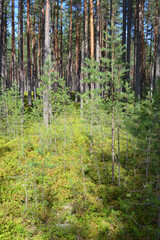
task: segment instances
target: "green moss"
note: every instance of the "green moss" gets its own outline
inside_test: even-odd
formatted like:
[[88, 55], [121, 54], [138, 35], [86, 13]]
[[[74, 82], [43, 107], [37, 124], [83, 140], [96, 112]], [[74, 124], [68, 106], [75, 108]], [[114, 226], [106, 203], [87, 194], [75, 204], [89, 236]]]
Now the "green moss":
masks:
[[[90, 123], [81, 119], [78, 111], [75, 110], [71, 113], [66, 115], [66, 120], [63, 113], [56, 118], [47, 130], [41, 122], [33, 121], [30, 123], [27, 122], [23, 129], [23, 136], [21, 132], [13, 138], [3, 137], [0, 140], [0, 199], [1, 203], [0, 208], [0, 239], [4, 240], [15, 239], [70, 239], [84, 239], [88, 240], [107, 239], [144, 239], [147, 235], [145, 230], [140, 232], [140, 229], [135, 227], [135, 223], [129, 216], [131, 213], [133, 218], [143, 224], [144, 219], [151, 221], [152, 217], [140, 207], [135, 209], [134, 203], [140, 202], [154, 190], [147, 185], [145, 192], [141, 192], [143, 179], [142, 177], [143, 169], [139, 168], [143, 165], [142, 154], [137, 155], [137, 160], [139, 167], [134, 170], [132, 165], [135, 163], [134, 154], [134, 146], [130, 141], [128, 145], [128, 166], [125, 165], [126, 149], [126, 130], [122, 128], [121, 135], [121, 154], [120, 159], [121, 187], [118, 186], [119, 170], [119, 164], [117, 159], [115, 163], [115, 184], [111, 183], [112, 175], [111, 150], [111, 129], [109, 125], [102, 122], [103, 132], [100, 130], [99, 125], [95, 123], [93, 130], [93, 137], [90, 136]], [[92, 155], [90, 151], [91, 138], [93, 141]], [[117, 144], [115, 144], [115, 153], [117, 157]], [[138, 218], [143, 212], [143, 219]], [[102, 139], [102, 133], [106, 134]], [[134, 141], [138, 141], [135, 137]]]

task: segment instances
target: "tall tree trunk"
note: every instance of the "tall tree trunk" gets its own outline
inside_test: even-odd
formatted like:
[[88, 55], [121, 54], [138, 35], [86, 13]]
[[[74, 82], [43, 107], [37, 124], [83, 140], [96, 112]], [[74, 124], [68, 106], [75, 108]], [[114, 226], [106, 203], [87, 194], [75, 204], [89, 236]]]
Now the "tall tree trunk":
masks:
[[[85, 6], [84, 6], [83, 21], [83, 25], [82, 40], [82, 44], [81, 59], [81, 65], [82, 69], [84, 67], [85, 51]], [[80, 100], [81, 116], [82, 118], [83, 114], [83, 99], [82, 95], [84, 92], [84, 85], [83, 81], [84, 79], [84, 75], [83, 71], [81, 71], [80, 80], [80, 93], [81, 95]]]
[[4, 8], [3, 21], [2, 20], [3, 26], [3, 37], [2, 48], [3, 46], [2, 52], [3, 56], [2, 54], [2, 71], [1, 75], [2, 79], [1, 78], [2, 82], [2, 87], [1, 91], [4, 92], [6, 88], [7, 84], [7, 0], [5, 0]]
[[52, 61], [55, 60], [55, 8], [56, 4], [55, 0], [54, 0], [53, 7], [53, 17], [52, 32], [52, 48], [51, 53]]
[[[123, 50], [122, 59], [125, 69], [126, 67], [126, 0], [123, 0], [123, 25], [122, 40], [122, 48]], [[124, 74], [123, 79], [124, 84], [123, 87], [123, 91], [125, 91], [125, 90], [124, 86], [126, 82], [127, 79], [125, 78], [127, 77], [126, 74]]]
[[158, 27], [158, 0], [156, 0], [156, 7], [155, 18], [155, 22], [154, 37], [154, 57], [153, 61], [154, 67], [153, 65], [154, 70], [153, 77], [153, 90], [155, 90], [156, 86], [156, 71], [157, 73], [156, 69], [157, 63], [156, 65], [157, 61], [157, 43]]
[[71, 1], [70, 5], [71, 4], [70, 8], [71, 6], [70, 19], [70, 23], [69, 38], [69, 56], [68, 71], [68, 84], [70, 87], [71, 92], [72, 90], [72, 0]]
[[[47, 83], [43, 83], [45, 84], [43, 94], [43, 117], [44, 123], [48, 128], [48, 124], [51, 119], [51, 115], [52, 113], [51, 108], [50, 89], [51, 85], [50, 80], [50, 73], [46, 73], [48, 74], [48, 81]], [[51, 57], [50, 40], [50, 0], [47, 0], [46, 4], [45, 21], [45, 62], [48, 61], [50, 62], [51, 61]]]
[[3, 26], [2, 22], [3, 16], [3, 0], [0, 0], [0, 85], [1, 83], [1, 79], [2, 65], [2, 58], [3, 44], [3, 30], [2, 26]]
[[131, 29], [132, 13], [132, 0], [128, 0], [128, 7], [127, 22], [128, 22], [127, 25], [127, 69], [128, 71], [126, 76], [128, 80], [130, 76], [130, 61], [131, 45]]
[[27, 62], [28, 60], [27, 72], [28, 88], [28, 105], [29, 105], [33, 104], [31, 102], [31, 60], [30, 45], [30, 0], [27, 0]]
[[[93, 16], [94, 18], [93, 11], [93, 0], [90, 0], [90, 52], [91, 50], [90, 55], [91, 59], [94, 59], [94, 20]], [[91, 82], [91, 92], [94, 88], [94, 84], [95, 83]]]
[[97, 22], [96, 37], [96, 60], [99, 64], [100, 62], [100, 0], [97, 0]]
[[94, 59], [94, 22], [93, 15], [94, 17], [93, 12], [93, 0], [90, 0], [90, 44], [91, 58]]
[[59, 44], [58, 33], [59, 23], [58, 25], [59, 17], [59, 0], [57, 0], [57, 17], [56, 15], [57, 19], [56, 24], [55, 39], [55, 53], [56, 59], [55, 57], [56, 67], [56, 71], [59, 72]]
[[[122, 42], [123, 50], [126, 50], [126, 46], [124, 46], [126, 43], [126, 0], [123, 0], [123, 27], [122, 38]], [[126, 63], [126, 51], [124, 51], [122, 57], [124, 63]]]
[[[160, 78], [160, 5], [159, 3], [158, 10], [158, 32], [157, 47], [157, 58], [156, 73], [156, 82], [155, 85], [157, 83], [158, 79], [159, 78]], [[160, 79], [158, 80], [160, 81]]]
[[45, 20], [45, 63], [48, 59], [50, 60], [51, 53], [50, 49], [51, 51], [50, 46], [50, 0], [47, 0], [46, 5]]
[[[100, 6], [101, 8], [100, 4], [100, 0], [97, 0], [97, 27], [96, 32], [97, 30], [96, 35], [97, 33], [96, 38], [96, 60], [100, 66]], [[99, 83], [96, 83], [95, 87], [98, 88], [99, 88]]]
[[137, 46], [136, 53], [136, 60], [135, 75], [136, 79], [135, 83], [136, 81], [135, 91], [136, 97], [140, 98], [140, 91], [141, 75], [141, 66], [140, 59], [141, 43], [141, 37], [140, 26], [139, 28], [140, 23], [139, 19], [141, 8], [140, 10], [141, 6], [141, 0], [140, 1], [140, 2], [139, 4], [139, 0], [136, 0], [136, 20], [135, 18], [136, 22], [136, 37], [135, 35], [136, 39]]
[[148, 43], [149, 29], [149, 25], [150, 11], [150, 0], [148, 2], [148, 7], [147, 22], [146, 36], [145, 43], [145, 48], [144, 59], [145, 63], [144, 67], [146, 70], [146, 82], [145, 84], [148, 88], [149, 86], [149, 69], [150, 65], [149, 67], [149, 62], [147, 62], [147, 53]]
[[18, 9], [18, 60], [17, 75], [17, 80], [19, 89], [20, 91], [20, 2], [18, 1], [19, 2]]
[[62, 79], [63, 75], [63, 29], [62, 26], [63, 28], [63, 23], [62, 16], [63, 18], [62, 13], [62, 6], [63, 8], [62, 4], [62, 0], [61, 1], [61, 31], [60, 35], [61, 33], [60, 46], [60, 76]]
[[14, 0], [12, 0], [12, 77], [11, 81], [12, 83], [16, 81], [16, 64], [15, 66], [16, 62], [16, 58], [15, 43], [15, 29], [14, 14], [14, 8], [15, 8], [14, 4]]
[[42, 51], [41, 49], [42, 53], [42, 71], [43, 73], [43, 69], [45, 60], [45, 9], [44, 4], [45, 6], [45, 0], [42, 0], [42, 27], [41, 32], [42, 38], [41, 36], [42, 42], [42, 46], [41, 44], [42, 47]]
[[112, 151], [112, 183], [114, 183], [115, 171], [115, 156], [114, 147], [115, 149], [114, 144], [115, 133], [114, 120], [114, 105], [113, 107], [114, 101], [114, 63], [115, 59], [114, 46], [114, 20], [115, 22], [114, 17], [114, 0], [112, 0], [111, 5], [112, 3], [111, 22], [111, 32], [112, 50], [111, 67], [111, 87], [112, 103], [112, 147], [111, 145]]
[[80, 88], [80, 82], [81, 68], [81, 4], [80, 6], [80, 10], [79, 13], [80, 11], [79, 16], [79, 36], [78, 41], [79, 39], [78, 47], [79, 45], [78, 50], [78, 74], [77, 72], [78, 78], [77, 89], [79, 92]]
[[[75, 79], [73, 89], [75, 92], [75, 96], [77, 93], [76, 94], [77, 90], [78, 76], [78, 71], [79, 63], [78, 65], [79, 61], [79, 31], [78, 26], [79, 28], [78, 24], [79, 20], [78, 13], [79, 10], [77, 5], [77, 9], [76, 24], [76, 64]], [[77, 100], [75, 97], [75, 101], [77, 101]]]
[[36, 4], [34, 0], [34, 17], [32, 25], [32, 90], [34, 94], [34, 98], [36, 98], [36, 94], [37, 80], [37, 39], [35, 33], [36, 22], [35, 18]]
[[21, 57], [20, 64], [20, 90], [22, 101], [23, 104], [24, 100], [24, 78], [23, 63], [23, 0], [20, 0], [20, 59]]
[[136, 53], [136, 61], [135, 68], [136, 86], [135, 93], [136, 97], [141, 98], [142, 96], [143, 77], [143, 62], [144, 64], [143, 58], [144, 54], [143, 53], [143, 35], [144, 37], [143, 28], [143, 4], [144, 4], [143, 0], [136, 0], [136, 25], [137, 29], [136, 34], [136, 42], [137, 46]]
[[3, 70], [3, 54], [4, 54], [3, 52], [4, 48], [3, 50], [4, 38], [4, 4], [3, 0], [0, 0], [0, 89], [2, 93], [4, 91], [3, 84], [4, 86]]
[[135, 14], [134, 29], [134, 70], [133, 74], [134, 72], [133, 81], [133, 90], [136, 91], [136, 70], [137, 56], [137, 13], [138, 15], [137, 10], [137, 1], [135, 4], [134, 16]]
[[[89, 54], [88, 41], [88, 12], [87, 7], [88, 3], [87, 5], [87, 0], [84, 0], [84, 60], [89, 57], [89, 56], [88, 52]], [[85, 83], [85, 90], [87, 91], [89, 90], [89, 86], [88, 83]]]
[[[40, 17], [39, 22], [39, 26], [38, 41], [38, 75], [41, 76], [42, 72], [41, 74], [42, 62], [41, 60], [42, 56], [42, 51], [41, 53], [42, 48], [41, 43], [42, 45], [42, 41], [41, 37], [42, 39], [41, 28], [41, 14]], [[40, 79], [39, 80], [40, 82]]]

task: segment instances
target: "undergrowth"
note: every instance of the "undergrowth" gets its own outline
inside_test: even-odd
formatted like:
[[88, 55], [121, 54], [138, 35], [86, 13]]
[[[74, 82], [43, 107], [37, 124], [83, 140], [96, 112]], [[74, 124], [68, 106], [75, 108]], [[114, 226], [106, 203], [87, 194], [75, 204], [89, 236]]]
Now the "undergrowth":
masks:
[[[37, 240], [48, 239], [73, 239], [100, 240], [105, 239], [109, 240], [113, 239], [156, 239], [157, 233], [156, 224], [156, 217], [158, 204], [153, 184], [149, 184], [154, 180], [154, 175], [150, 174], [148, 184], [145, 183], [144, 160], [144, 156], [143, 152], [138, 151], [139, 143], [138, 139], [121, 124], [120, 135], [121, 140], [120, 145], [121, 152], [119, 160], [118, 157], [117, 132], [115, 135], [115, 180], [112, 184], [111, 145], [111, 117], [108, 113], [106, 120], [101, 121], [100, 116], [93, 121], [93, 131], [91, 136], [90, 129], [90, 120], [88, 117], [80, 118], [80, 114], [78, 110], [73, 107], [64, 114], [63, 112], [54, 118], [48, 128], [44, 127], [40, 117], [31, 121], [31, 116], [27, 116], [24, 123], [10, 132], [3, 133], [0, 137], [0, 203], [0, 240], [21, 239], [33, 239]], [[126, 147], [128, 152], [126, 163]]]

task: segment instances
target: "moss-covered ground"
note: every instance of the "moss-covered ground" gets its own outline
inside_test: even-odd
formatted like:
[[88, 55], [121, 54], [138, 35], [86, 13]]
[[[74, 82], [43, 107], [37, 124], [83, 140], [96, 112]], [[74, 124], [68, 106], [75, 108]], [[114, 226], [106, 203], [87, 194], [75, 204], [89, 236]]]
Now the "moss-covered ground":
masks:
[[4, 134], [5, 129], [2, 129], [0, 140], [0, 240], [15, 240], [30, 239], [37, 240], [48, 239], [103, 240], [121, 240], [156, 239], [157, 235], [157, 208], [159, 203], [156, 203], [156, 195], [150, 182], [155, 180], [151, 172], [149, 174], [150, 178], [148, 184], [145, 184], [145, 153], [139, 149], [139, 140], [124, 128], [120, 128], [120, 155], [118, 159], [117, 130], [117, 126], [115, 132], [115, 176], [114, 183], [112, 183], [111, 126], [111, 116], [107, 114], [103, 123], [98, 120], [93, 121], [92, 132], [89, 120], [80, 117], [79, 111], [74, 108], [65, 114], [63, 113], [53, 119], [47, 130], [41, 121], [28, 118], [23, 124], [23, 126], [16, 126], [8, 132]]

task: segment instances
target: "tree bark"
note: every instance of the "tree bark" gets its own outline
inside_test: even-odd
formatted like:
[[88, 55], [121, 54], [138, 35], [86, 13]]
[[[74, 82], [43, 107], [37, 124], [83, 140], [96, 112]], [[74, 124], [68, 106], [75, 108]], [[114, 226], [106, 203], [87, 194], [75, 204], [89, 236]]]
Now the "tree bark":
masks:
[[43, 73], [43, 69], [45, 60], [45, 9], [44, 8], [45, 0], [42, 0], [42, 25], [41, 32], [42, 38], [41, 36], [42, 41], [41, 45], [42, 47], [42, 51], [41, 49], [42, 53], [42, 71]]
[[[122, 38], [122, 42], [123, 50], [126, 50], [126, 46], [124, 46], [126, 43], [126, 0], [123, 0], [123, 27]], [[122, 57], [124, 63], [126, 63], [126, 51], [124, 51]]]
[[32, 25], [32, 90], [34, 94], [34, 98], [36, 99], [36, 95], [37, 81], [37, 38], [35, 33], [36, 31], [35, 32], [36, 22], [36, 15], [35, 17], [36, 11], [36, 4], [34, 0], [34, 17]]
[[27, 72], [28, 88], [28, 105], [31, 105], [32, 104], [31, 99], [31, 60], [30, 45], [30, 0], [27, 0], [27, 62], [28, 60]]
[[[73, 89], [75, 92], [75, 96], [77, 91], [78, 75], [79, 59], [79, 26], [78, 22], [79, 22], [78, 12], [79, 10], [77, 5], [77, 9], [76, 24], [76, 64], [75, 79]], [[76, 102], [76, 99], [75, 100]]]
[[53, 7], [53, 17], [52, 32], [52, 48], [51, 55], [52, 61], [55, 60], [55, 7], [56, 5], [55, 0], [54, 0]]
[[[1, 32], [0, 39], [1, 37], [0, 42], [0, 74], [1, 92], [2, 94], [5, 90], [6, 86], [6, 73], [7, 67], [6, 62], [7, 64], [6, 60], [7, 62], [6, 55], [6, 49], [7, 51], [6, 46], [7, 42], [6, 41], [6, 0], [5, 1], [5, 5], [4, 7], [4, 2], [2, 2], [1, 11], [0, 9], [2, 15], [1, 16]], [[4, 8], [5, 6], [5, 10]]]
[[127, 26], [127, 70], [128, 70], [127, 74], [126, 78], [127, 76], [127, 79], [129, 79], [130, 73], [130, 61], [131, 45], [131, 29], [132, 13], [132, 0], [128, 0], [128, 10], [127, 19], [128, 23]]
[[157, 37], [158, 33], [158, 0], [156, 0], [156, 7], [155, 18], [155, 22], [154, 37], [154, 54], [153, 61], [154, 67], [153, 65], [154, 70], [153, 77], [153, 90], [157, 89], [156, 88], [156, 75], [157, 69], [156, 71], [157, 63], [157, 42], [158, 38], [157, 40], [158, 36]]
[[62, 29], [63, 25], [63, 23], [62, 16], [63, 18], [62, 13], [62, 6], [63, 8], [62, 4], [62, 0], [61, 1], [61, 32], [60, 47], [60, 76], [62, 79], [63, 75], [63, 27]]
[[90, 44], [91, 58], [94, 59], [94, 26], [93, 11], [93, 0], [90, 0]]
[[5, 0], [5, 6], [3, 7], [5, 7], [4, 11], [5, 9], [4, 16], [3, 31], [3, 51], [2, 66], [2, 71], [3, 87], [3, 91], [5, 91], [7, 86], [7, 0]]
[[[81, 59], [81, 65], [82, 69], [84, 67], [85, 51], [85, 8], [84, 6], [83, 21], [83, 25], [82, 40], [82, 44]], [[83, 82], [84, 78], [84, 74], [81, 70], [80, 81], [80, 93], [81, 95], [80, 100], [81, 116], [82, 118], [83, 116], [83, 99], [82, 95], [84, 92], [84, 84]]]
[[71, 4], [70, 8], [71, 6], [70, 19], [70, 23], [69, 38], [69, 54], [68, 63], [69, 61], [68, 66], [68, 84], [70, 88], [70, 91], [72, 91], [72, 83], [73, 85], [72, 80], [72, 0], [71, 0]]
[[[51, 88], [50, 75], [50, 74], [51, 73], [47, 73], [48, 75], [48, 79], [47, 83], [44, 83], [43, 100], [43, 116], [44, 124], [48, 127], [49, 122], [51, 119], [52, 110], [51, 109], [50, 89]], [[45, 21], [45, 62], [46, 64], [48, 60], [50, 64], [51, 58], [50, 40], [50, 0], [47, 0], [46, 4]]]
[[41, 14], [40, 16], [39, 22], [39, 26], [38, 41], [38, 75], [41, 76], [42, 72], [41, 73], [42, 63], [41, 59], [42, 57], [42, 51], [41, 53], [42, 46], [41, 45], [42, 41], [41, 36], [42, 38], [41, 29]]
[[23, 0], [20, 0], [20, 59], [21, 57], [20, 64], [20, 90], [22, 101], [23, 104], [24, 100], [24, 79], [23, 64]]
[[136, 53], [135, 74], [135, 80], [136, 78], [135, 84], [136, 82], [135, 94], [137, 98], [142, 98], [143, 88], [142, 90], [143, 82], [143, 75], [144, 67], [143, 69], [144, 59], [144, 54], [143, 43], [144, 39], [143, 16], [143, 4], [144, 4], [143, 0], [136, 0], [136, 46]]
[[[158, 10], [158, 32], [157, 47], [157, 58], [156, 73], [156, 85], [159, 77], [160, 78], [160, 5], [159, 3]], [[160, 81], [160, 79], [158, 80]]]
[[16, 64], [15, 66], [16, 61], [16, 57], [15, 44], [15, 29], [14, 14], [14, 7], [15, 9], [14, 4], [14, 0], [12, 0], [12, 74], [11, 83], [15, 82], [16, 80]]
[[59, 71], [59, 45], [58, 32], [58, 28], [59, 14], [59, 0], [57, 0], [57, 17], [56, 15], [57, 19], [56, 25], [55, 36], [55, 68], [58, 73]]
[[0, 85], [1, 83], [1, 78], [2, 64], [2, 58], [3, 44], [3, 31], [2, 27], [3, 23], [2, 25], [3, 13], [3, 0], [0, 0]]
[[[90, 52], [91, 50], [90, 55], [91, 59], [94, 59], [94, 22], [93, 7], [93, 0], [90, 0]], [[94, 84], [92, 81], [91, 83], [91, 90], [92, 92], [94, 88]], [[92, 93], [91, 94], [92, 96]]]
[[[88, 40], [88, 12], [87, 7], [88, 3], [87, 5], [87, 0], [84, 0], [84, 60], [89, 57]], [[88, 83], [85, 83], [85, 90], [87, 91], [89, 90], [89, 86]], [[85, 75], [84, 77], [86, 77]], [[85, 64], [84, 65], [85, 67]]]
[[97, 29], [96, 35], [97, 33], [96, 40], [96, 60], [99, 64], [100, 62], [100, 0], [97, 0], [97, 28], [96, 31]]
[[[100, 9], [101, 7], [100, 0], [97, 0], [97, 27], [96, 32], [97, 30], [96, 35], [97, 33], [96, 40], [96, 60], [100, 66]], [[96, 83], [95, 86], [97, 90], [99, 87], [99, 83]]]
[[111, 87], [112, 103], [112, 147], [111, 145], [112, 151], [112, 183], [114, 183], [115, 171], [115, 160], [114, 143], [115, 134], [114, 119], [114, 105], [113, 107], [114, 101], [114, 63], [115, 59], [114, 48], [114, 0], [112, 0], [112, 1], [111, 5], [112, 4], [111, 8], [112, 6], [111, 19], [111, 32], [112, 50], [111, 68]]

